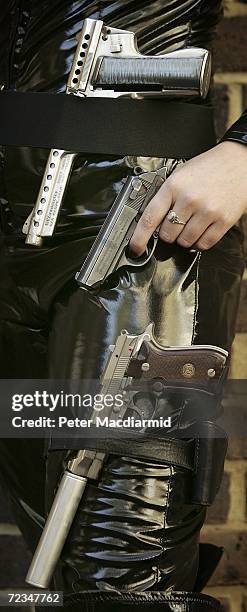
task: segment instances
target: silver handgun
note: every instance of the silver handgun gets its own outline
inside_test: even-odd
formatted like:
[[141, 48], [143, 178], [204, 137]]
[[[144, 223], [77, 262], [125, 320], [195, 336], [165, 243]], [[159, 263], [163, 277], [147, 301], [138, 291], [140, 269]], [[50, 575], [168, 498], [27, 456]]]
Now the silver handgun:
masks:
[[[199, 96], [203, 98], [207, 95], [211, 76], [211, 56], [207, 50], [200, 48], [192, 48], [184, 49], [157, 56], [144, 56], [138, 50], [136, 36], [132, 32], [105, 26], [102, 20], [85, 19], [69, 76], [67, 86], [66, 93], [83, 97], [90, 97], [117, 98], [123, 96], [135, 98], [174, 96]], [[76, 153], [56, 149], [52, 149], [49, 156], [37, 200], [33, 210], [23, 226], [23, 233], [27, 235], [25, 243], [34, 246], [41, 246], [44, 237], [52, 237], [72, 168]]]
[[[214, 346], [163, 347], [155, 340], [152, 322], [147, 327], [142, 335], [133, 335], [124, 330], [119, 335], [115, 344], [109, 347], [110, 354], [101, 381], [101, 394], [105, 395], [110, 394], [114, 397], [121, 392], [124, 399], [122, 406], [105, 406], [103, 416], [115, 420], [123, 418], [129, 408], [135, 411], [140, 419], [140, 410], [133, 400], [136, 394], [133, 381], [164, 381], [164, 388], [176, 385], [179, 381], [183, 386], [214, 385], [220, 382], [227, 363], [228, 353], [224, 349]], [[43, 532], [26, 578], [27, 582], [33, 586], [43, 588], [47, 588], [59, 559], [81, 499], [89, 480], [98, 480], [107, 455], [99, 450], [86, 449], [75, 451], [73, 458], [69, 462], [58, 489]], [[94, 423], [98, 415], [95, 411], [91, 418]]]
[[[67, 537], [80, 501], [86, 487], [88, 480], [97, 480], [103, 467], [106, 454], [89, 449], [77, 451], [74, 457], [69, 463], [60, 483], [44, 529], [26, 578], [27, 583], [40, 588], [47, 588], [49, 584]], [[131, 335], [124, 329], [118, 337], [115, 345], [109, 347], [110, 355], [101, 382], [101, 394], [105, 395], [110, 394], [114, 397], [118, 393], [124, 389], [128, 382], [129, 378], [126, 374], [131, 359], [138, 354], [144, 340], [150, 340], [150, 333], [146, 332], [139, 336]], [[124, 402], [122, 407], [104, 408], [104, 417], [117, 418], [123, 418], [128, 406]], [[97, 412], [93, 413], [92, 420], [96, 420]]]
[[143, 173], [137, 176], [132, 176], [128, 178], [116, 199], [92, 247], [80, 270], [76, 275], [76, 280], [82, 287], [95, 288], [101, 285], [109, 275], [122, 267], [126, 266], [141, 267], [150, 260], [156, 247], [159, 236], [158, 229], [154, 233], [146, 248], [144, 255], [138, 258], [131, 256], [128, 245], [139, 219], [149, 202], [165, 181], [167, 174], [167, 168], [165, 166], [156, 171]]

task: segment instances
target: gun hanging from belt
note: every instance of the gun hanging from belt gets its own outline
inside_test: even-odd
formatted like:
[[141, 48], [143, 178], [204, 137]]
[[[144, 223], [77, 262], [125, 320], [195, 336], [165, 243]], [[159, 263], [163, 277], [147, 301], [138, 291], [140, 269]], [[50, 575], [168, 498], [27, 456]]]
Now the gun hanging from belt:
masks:
[[[211, 56], [207, 50], [200, 48], [192, 48], [184, 49], [157, 56], [144, 56], [138, 51], [135, 33], [106, 26], [101, 20], [85, 19], [69, 76], [67, 86], [66, 93], [80, 97], [107, 98], [131, 97], [135, 99], [190, 96], [205, 98], [208, 92], [211, 75]], [[52, 149], [49, 155], [38, 197], [33, 210], [23, 226], [23, 233], [27, 235], [26, 244], [34, 246], [41, 246], [44, 237], [51, 237], [54, 231], [66, 188], [68, 184], [74, 161], [77, 154], [59, 149]]]
[[[120, 393], [125, 398], [122, 407], [116, 406], [104, 407], [104, 416], [112, 420], [123, 419], [128, 409], [139, 414], [135, 399], [139, 395], [133, 382], [144, 383], [154, 381], [159, 387], [157, 395], [164, 393], [166, 388], [172, 387], [177, 389], [179, 383], [183, 389], [197, 387], [214, 392], [222, 379], [227, 366], [228, 353], [219, 347], [207, 346], [174, 347], [164, 348], [156, 342], [153, 333], [153, 326], [151, 323], [141, 335], [131, 335], [124, 329], [117, 338], [115, 345], [109, 347], [110, 355], [101, 379], [101, 386], [100, 393], [104, 395], [110, 394], [114, 397]], [[102, 451], [101, 440], [97, 440], [95, 445], [98, 449], [85, 449], [74, 452], [60, 483], [42, 535], [31, 564], [26, 580], [31, 585], [47, 589], [58, 561], [80, 502], [82, 498], [88, 482], [98, 480], [100, 476], [105, 460], [110, 452], [121, 453], [120, 445], [124, 443], [118, 440], [110, 440], [108, 453]], [[138, 456], [142, 456], [147, 443], [143, 442], [138, 448]], [[135, 441], [124, 451], [133, 455]], [[163, 436], [162, 443], [162, 454], [166, 453], [166, 441]], [[92, 418], [93, 423], [97, 418], [98, 412], [94, 411]], [[158, 459], [155, 451], [153, 459]], [[180, 447], [179, 454], [180, 460], [182, 452]], [[205, 462], [205, 451], [202, 458]], [[125, 444], [129, 440], [124, 439]], [[225, 451], [225, 440], [223, 444]], [[212, 464], [212, 453], [210, 456]]]

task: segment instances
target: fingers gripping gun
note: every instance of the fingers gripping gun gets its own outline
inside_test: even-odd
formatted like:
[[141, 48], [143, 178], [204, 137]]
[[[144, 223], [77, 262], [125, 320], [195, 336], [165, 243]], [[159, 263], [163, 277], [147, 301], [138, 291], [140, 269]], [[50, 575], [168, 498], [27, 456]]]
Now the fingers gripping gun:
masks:
[[[101, 380], [101, 393], [115, 395], [121, 391], [125, 400], [122, 407], [104, 408], [104, 416], [115, 420], [124, 417], [131, 403], [133, 408], [133, 393], [131, 396], [131, 385], [134, 379], [148, 381], [156, 380], [163, 381], [164, 387], [177, 384], [178, 380], [184, 385], [188, 384], [193, 386], [193, 382], [203, 386], [208, 383], [212, 385], [220, 381], [225, 370], [228, 353], [222, 349], [212, 346], [197, 346], [164, 348], [154, 340], [152, 323], [141, 336], [130, 335], [125, 329], [119, 335], [114, 346], [109, 347], [110, 353], [106, 367]], [[47, 588], [63, 548], [79, 504], [89, 480], [98, 480], [107, 454], [98, 450], [84, 450], [76, 451], [73, 459], [69, 462], [58, 489], [43, 532], [27, 576], [26, 581], [36, 587]], [[94, 411], [94, 422], [98, 414]]]
[[[107, 27], [99, 20], [85, 19], [69, 76], [66, 90], [67, 94], [85, 97], [117, 98], [123, 96], [135, 98], [178, 96], [199, 96], [204, 98], [208, 92], [211, 74], [211, 61], [210, 54], [207, 50], [199, 48], [184, 49], [158, 56], [144, 56], [138, 51], [136, 38], [133, 32]], [[27, 235], [26, 244], [37, 246], [41, 246], [44, 237], [52, 237], [76, 154], [62, 150], [54, 149], [50, 152], [37, 200], [33, 210], [23, 226], [23, 233]]]
[[146, 172], [137, 176], [132, 176], [128, 178], [116, 199], [80, 271], [76, 274], [76, 281], [83, 287], [92, 288], [101, 285], [110, 274], [120, 268], [126, 266], [142, 267], [152, 256], [159, 238], [158, 228], [149, 242], [145, 252], [140, 258], [134, 258], [129, 251], [128, 244], [140, 217], [149, 202], [165, 181], [167, 173], [167, 167], [163, 166], [160, 170], [151, 172]]

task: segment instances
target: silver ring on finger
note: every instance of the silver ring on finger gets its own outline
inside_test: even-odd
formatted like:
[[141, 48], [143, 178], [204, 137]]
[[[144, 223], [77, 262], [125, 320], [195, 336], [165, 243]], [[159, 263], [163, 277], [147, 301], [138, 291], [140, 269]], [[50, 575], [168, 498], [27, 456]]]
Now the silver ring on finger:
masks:
[[170, 210], [167, 215], [166, 217], [169, 222], [173, 224], [177, 224], [185, 226], [186, 224], [185, 222], [181, 220], [174, 210]]

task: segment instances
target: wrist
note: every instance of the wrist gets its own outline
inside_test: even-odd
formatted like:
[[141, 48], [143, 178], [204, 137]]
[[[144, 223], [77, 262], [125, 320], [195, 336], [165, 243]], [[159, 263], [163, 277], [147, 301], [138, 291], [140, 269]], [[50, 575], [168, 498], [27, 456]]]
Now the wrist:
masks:
[[235, 162], [239, 158], [247, 161], [247, 143], [245, 144], [237, 141], [229, 140], [223, 140], [225, 141], [220, 141], [216, 146], [217, 149], [230, 155], [234, 156]]

